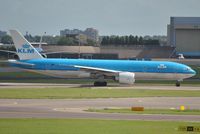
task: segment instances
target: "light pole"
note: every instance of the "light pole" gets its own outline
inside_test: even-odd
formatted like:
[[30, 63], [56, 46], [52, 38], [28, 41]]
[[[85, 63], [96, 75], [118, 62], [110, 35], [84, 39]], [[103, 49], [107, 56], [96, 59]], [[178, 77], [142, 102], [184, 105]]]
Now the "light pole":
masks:
[[42, 45], [42, 40], [43, 36], [47, 33], [45, 31], [43, 35], [41, 35], [39, 46], [40, 49]]
[[80, 44], [81, 46], [80, 39], [80, 33], [78, 37], [79, 47], [79, 60], [81, 58], [80, 51]]

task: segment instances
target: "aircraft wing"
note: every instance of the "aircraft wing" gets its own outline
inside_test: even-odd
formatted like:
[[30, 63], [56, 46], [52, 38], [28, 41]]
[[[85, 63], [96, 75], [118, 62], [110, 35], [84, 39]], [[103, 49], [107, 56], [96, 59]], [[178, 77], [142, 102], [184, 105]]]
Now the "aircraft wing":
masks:
[[74, 65], [73, 67], [79, 68], [81, 70], [94, 73], [100, 74], [111, 75], [115, 75], [119, 73], [120, 72], [122, 71], [111, 70], [109, 69], [98, 68], [94, 67], [84, 66]]

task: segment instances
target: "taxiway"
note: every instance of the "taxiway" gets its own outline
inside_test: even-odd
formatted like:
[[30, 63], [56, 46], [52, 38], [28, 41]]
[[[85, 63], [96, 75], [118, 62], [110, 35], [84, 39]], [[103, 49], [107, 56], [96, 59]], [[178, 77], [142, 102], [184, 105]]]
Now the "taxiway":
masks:
[[86, 118], [105, 119], [109, 119], [132, 120], [161, 120], [192, 121], [196, 121], [200, 122], [200, 115], [152, 115], [148, 114], [144, 115], [130, 114], [97, 113], [85, 112], [88, 108], [94, 108], [117, 107], [121, 107], [142, 106], [146, 108], [179, 108], [180, 105], [184, 105], [188, 108], [193, 109], [200, 109], [200, 97], [177, 97], [179, 98], [173, 97], [148, 97], [144, 98], [121, 98], [99, 99], [59, 99], [53, 100], [55, 99], [0, 99], [0, 118]]
[[[158, 120], [181, 121], [195, 121], [200, 122], [200, 115], [177, 115], [145, 114], [147, 115], [141, 114], [131, 114], [109, 113], [102, 113], [86, 112], [87, 109], [92, 108], [105, 108], [110, 107], [125, 108], [129, 108], [133, 106], [141, 106], [145, 108], [170, 109], [170, 108], [174, 109], [178, 109], [182, 105], [186, 106], [186, 108], [193, 109], [200, 109], [200, 97], [145, 97], [141, 98], [109, 98], [105, 99], [101, 98], [97, 99], [0, 99], [0, 118], [80, 118], [103, 119], [108, 119], [131, 120]], [[98, 88], [101, 90], [101, 88], [115, 89], [122, 88], [140, 89], [159, 90], [200, 90], [199, 87], [184, 86], [180, 87], [170, 86], [154, 85], [148, 86], [150, 85], [135, 85], [132, 87], [126, 87], [122, 86], [110, 85], [107, 87], [93, 87], [88, 85], [72, 84], [53, 84], [31, 83], [0, 83], [0, 90], [7, 88], [8, 91], [10, 87], [11, 88], [36, 88], [59, 87], [70, 87], [79, 88], [83, 87]]]

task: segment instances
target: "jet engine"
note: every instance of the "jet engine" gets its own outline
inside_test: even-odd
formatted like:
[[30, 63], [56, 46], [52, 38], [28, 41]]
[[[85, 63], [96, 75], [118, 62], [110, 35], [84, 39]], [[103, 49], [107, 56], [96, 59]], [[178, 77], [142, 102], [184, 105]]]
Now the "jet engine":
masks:
[[127, 72], [120, 72], [119, 75], [118, 79], [119, 83], [126, 84], [130, 84], [131, 85], [135, 83], [135, 73]]

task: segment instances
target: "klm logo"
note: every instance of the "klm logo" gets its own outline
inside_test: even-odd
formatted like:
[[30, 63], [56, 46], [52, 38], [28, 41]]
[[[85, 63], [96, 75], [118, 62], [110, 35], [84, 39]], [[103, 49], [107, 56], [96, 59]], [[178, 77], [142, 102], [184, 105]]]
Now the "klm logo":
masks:
[[19, 53], [25, 53], [29, 54], [34, 53], [34, 49], [31, 48], [29, 44], [24, 44], [23, 43], [22, 48], [18, 48], [17, 51]]
[[157, 67], [160, 69], [164, 69], [168, 67], [163, 64], [161, 64]]

